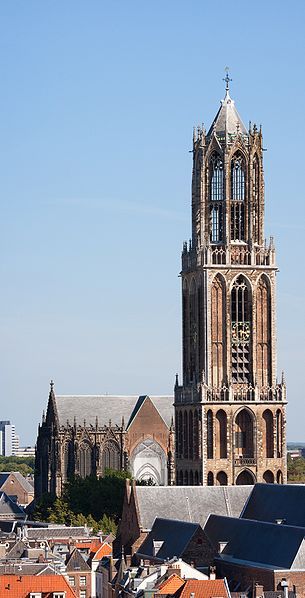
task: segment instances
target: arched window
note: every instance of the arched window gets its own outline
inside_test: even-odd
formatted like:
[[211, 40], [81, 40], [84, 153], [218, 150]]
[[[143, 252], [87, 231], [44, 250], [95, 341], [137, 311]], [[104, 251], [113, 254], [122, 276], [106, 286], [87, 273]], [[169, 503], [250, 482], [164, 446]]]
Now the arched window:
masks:
[[212, 460], [213, 456], [213, 414], [211, 410], [208, 410], [207, 415], [207, 458]]
[[273, 458], [274, 454], [274, 443], [273, 420], [273, 415], [270, 409], [266, 409], [263, 414], [263, 418], [265, 427], [264, 436], [265, 456], [268, 458]]
[[184, 485], [188, 486], [189, 482], [188, 473], [188, 471], [185, 471], [184, 476]]
[[250, 352], [252, 328], [251, 321], [251, 293], [249, 283], [241, 274], [234, 282], [231, 294], [231, 323], [232, 329], [231, 333], [232, 349], [232, 381], [235, 383], [250, 383], [252, 379]]
[[107, 469], [120, 470], [120, 450], [118, 446], [115, 442], [109, 441], [103, 446], [102, 455], [102, 467], [103, 473]]
[[198, 459], [199, 457], [199, 418], [198, 411], [196, 408], [194, 415], [194, 459]]
[[212, 282], [211, 295], [211, 329], [212, 351], [212, 362], [211, 366], [212, 382], [212, 386], [219, 388], [223, 384], [224, 380], [225, 341], [225, 290], [222, 278], [217, 275]]
[[227, 475], [224, 471], [221, 471], [217, 473], [216, 480], [217, 485], [226, 486], [228, 482]]
[[270, 470], [266, 470], [263, 475], [263, 479], [265, 483], [273, 484], [274, 482], [274, 475]]
[[80, 447], [79, 450], [79, 474], [81, 478], [84, 478], [91, 475], [92, 473], [92, 450], [90, 446], [87, 442], [83, 442]]
[[236, 481], [236, 485], [251, 485], [255, 483], [255, 477], [253, 473], [248, 470], [244, 470], [237, 476]]
[[189, 331], [188, 333], [189, 325], [188, 317], [189, 309], [189, 298], [188, 285], [186, 280], [184, 278], [182, 288], [182, 325], [183, 331], [182, 329], [183, 337], [183, 371], [186, 378], [187, 383], [190, 377], [189, 370], [189, 363], [188, 359], [189, 353]]
[[189, 439], [188, 437], [189, 443], [189, 459], [193, 459], [194, 456], [193, 453], [193, 414], [190, 410], [189, 415], [189, 434], [188, 432]]
[[189, 322], [190, 328], [189, 332], [190, 336], [190, 371], [191, 381], [196, 382], [197, 362], [198, 333], [198, 328], [196, 299], [197, 297], [195, 280], [193, 279], [191, 284], [189, 300]]
[[184, 411], [183, 424], [183, 454], [184, 458], [188, 459], [188, 418], [187, 413], [188, 412]]
[[191, 471], [190, 474], [190, 478], [189, 483], [191, 486], [194, 485], [194, 478], [193, 471]]
[[195, 485], [199, 485], [199, 478], [198, 471], [195, 471]]
[[219, 410], [216, 415], [216, 422], [217, 428], [216, 433], [216, 437], [217, 457], [221, 459], [227, 458], [227, 416], [224, 410]]
[[223, 204], [224, 196], [224, 186], [223, 163], [221, 158], [218, 153], [214, 153], [211, 158], [210, 163], [210, 193], [209, 197], [210, 201], [210, 239], [212, 243], [222, 242], [223, 238], [223, 216], [224, 208]]
[[283, 475], [281, 470], [278, 470], [277, 473], [277, 483], [279, 484], [283, 484]]
[[245, 175], [246, 170], [245, 165], [245, 161], [241, 153], [237, 152], [233, 157], [231, 163], [231, 241], [245, 241]]
[[213, 486], [214, 484], [214, 477], [213, 472], [209, 471], [211, 472], [208, 472], [207, 479], [207, 485], [209, 486]]
[[277, 456], [278, 458], [282, 457], [282, 428], [283, 424], [282, 413], [280, 410], [277, 410], [276, 415], [276, 438]]
[[259, 232], [260, 224], [259, 219], [260, 197], [260, 176], [259, 163], [257, 155], [255, 154], [252, 164], [252, 180], [253, 184], [252, 189], [252, 211], [253, 233], [253, 241], [256, 243], [260, 243], [260, 230]]
[[262, 387], [271, 385], [271, 313], [270, 290], [269, 282], [265, 276], [261, 276], [257, 288], [257, 299], [256, 322], [257, 346], [257, 379], [258, 385]]
[[178, 418], [178, 457], [181, 458], [183, 454], [183, 424], [182, 413], [183, 412], [179, 411]]
[[247, 409], [243, 409], [239, 411], [235, 419], [235, 458], [254, 458], [254, 417]]
[[63, 479], [65, 481], [74, 473], [73, 470], [74, 469], [73, 462], [73, 446], [71, 442], [67, 441], [64, 443], [62, 455]]

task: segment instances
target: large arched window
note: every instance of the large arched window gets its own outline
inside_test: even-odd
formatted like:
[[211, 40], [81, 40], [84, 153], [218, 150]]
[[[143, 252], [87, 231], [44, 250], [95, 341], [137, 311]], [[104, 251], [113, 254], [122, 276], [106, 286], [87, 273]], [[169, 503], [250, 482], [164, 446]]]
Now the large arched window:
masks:
[[211, 410], [208, 410], [207, 415], [207, 458], [212, 460], [213, 456], [213, 414]]
[[237, 152], [233, 157], [231, 161], [231, 241], [245, 241], [245, 198], [246, 172], [245, 161], [241, 153]]
[[188, 459], [188, 418], [186, 410], [184, 413], [183, 422], [183, 455], [185, 459]]
[[223, 281], [221, 277], [217, 275], [212, 282], [211, 295], [211, 322], [212, 358], [211, 368], [212, 380], [212, 386], [219, 388], [223, 384], [224, 380], [225, 341], [225, 290]]
[[259, 232], [260, 223], [259, 219], [260, 197], [260, 178], [259, 163], [257, 155], [255, 154], [252, 164], [252, 210], [253, 236], [253, 241], [256, 243], [260, 243]]
[[120, 470], [120, 450], [118, 446], [115, 442], [109, 441], [103, 446], [102, 455], [102, 469], [104, 473], [106, 469]]
[[197, 294], [196, 291], [196, 284], [194, 278], [191, 284], [189, 300], [189, 322], [190, 328], [189, 332], [190, 336], [190, 371], [191, 381], [196, 381], [197, 361], [198, 334], [198, 327], [196, 303]]
[[239, 411], [235, 419], [235, 458], [254, 458], [254, 416], [245, 408]]
[[282, 413], [280, 409], [278, 409], [276, 413], [276, 439], [277, 455], [275, 455], [279, 458], [282, 457], [282, 434], [283, 422]]
[[216, 417], [216, 422], [217, 428], [216, 433], [216, 437], [217, 457], [221, 459], [223, 458], [227, 458], [227, 416], [224, 410], [221, 409], [217, 412]]
[[210, 203], [210, 239], [212, 243], [217, 243], [223, 240], [223, 216], [224, 208], [223, 204], [224, 196], [224, 184], [223, 163], [219, 154], [215, 152], [212, 155], [210, 162], [210, 191], [209, 195]]
[[228, 485], [228, 481], [227, 474], [223, 471], [221, 471], [217, 473], [216, 480], [216, 484], [219, 485], [224, 486]]
[[178, 449], [177, 453], [179, 458], [181, 458], [183, 454], [183, 422], [182, 413], [183, 412], [179, 411], [178, 418]]
[[199, 418], [198, 411], [196, 408], [194, 415], [194, 459], [198, 459], [199, 457]]
[[231, 321], [232, 329], [231, 333], [232, 349], [232, 381], [235, 383], [249, 383], [252, 381], [251, 360], [251, 336], [252, 332], [251, 319], [251, 292], [248, 281], [241, 275], [234, 281], [231, 293]]
[[190, 410], [188, 418], [189, 420], [189, 431], [188, 435], [189, 447], [189, 459], [193, 459], [194, 455], [193, 454], [193, 443], [194, 439], [193, 434], [193, 414]]
[[214, 477], [213, 472], [209, 471], [211, 472], [208, 472], [207, 479], [207, 485], [209, 486], [213, 486], [214, 484]]
[[256, 328], [257, 342], [257, 384], [262, 387], [271, 385], [271, 312], [270, 289], [269, 281], [267, 280], [265, 276], [261, 276], [257, 288]]
[[183, 371], [186, 378], [186, 382], [188, 382], [190, 377], [189, 370], [189, 359], [188, 361], [189, 353], [189, 331], [188, 333], [189, 325], [188, 317], [189, 307], [189, 300], [188, 283], [184, 278], [182, 286], [182, 310], [183, 344]]
[[69, 440], [64, 443], [62, 455], [63, 479], [65, 481], [74, 473], [73, 454], [73, 445]]
[[265, 427], [264, 440], [265, 452], [265, 456], [268, 458], [273, 458], [274, 454], [274, 445], [273, 422], [273, 416], [272, 411], [268, 409], [264, 411], [263, 416], [264, 423]]
[[91, 447], [87, 442], [83, 442], [79, 448], [79, 474], [81, 478], [84, 478], [91, 475], [92, 473], [92, 451]]

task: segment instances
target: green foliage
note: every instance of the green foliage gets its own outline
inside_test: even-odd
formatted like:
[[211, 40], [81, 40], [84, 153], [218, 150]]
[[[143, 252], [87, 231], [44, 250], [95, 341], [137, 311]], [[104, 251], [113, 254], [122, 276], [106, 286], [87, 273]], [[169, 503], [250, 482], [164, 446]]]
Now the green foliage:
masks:
[[127, 473], [110, 470], [106, 470], [105, 474], [103, 478], [98, 478], [91, 476], [84, 479], [77, 477], [73, 478], [65, 485], [63, 495], [59, 498], [53, 498], [49, 495], [44, 495], [35, 508], [33, 515], [33, 519], [51, 522], [61, 524], [82, 526], [86, 525], [93, 528], [94, 533], [101, 530], [105, 533], [116, 533], [117, 525], [118, 521], [121, 516], [125, 489], [125, 480], [131, 476]]
[[11, 456], [7, 457], [3, 456], [0, 456], [0, 472], [5, 472], [16, 471], [20, 472], [24, 476], [34, 473], [35, 459], [34, 457], [23, 457]]
[[305, 458], [301, 457], [294, 459], [288, 454], [287, 462], [287, 466], [288, 482], [300, 482], [305, 483]]

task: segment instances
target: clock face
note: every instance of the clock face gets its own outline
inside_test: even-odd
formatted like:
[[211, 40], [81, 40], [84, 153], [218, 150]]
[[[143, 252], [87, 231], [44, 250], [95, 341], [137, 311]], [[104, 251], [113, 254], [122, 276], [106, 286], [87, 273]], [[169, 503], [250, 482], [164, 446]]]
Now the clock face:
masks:
[[245, 343], [249, 341], [251, 332], [250, 327], [250, 323], [248, 322], [233, 322], [232, 325], [232, 342], [235, 343], [240, 343], [244, 342]]

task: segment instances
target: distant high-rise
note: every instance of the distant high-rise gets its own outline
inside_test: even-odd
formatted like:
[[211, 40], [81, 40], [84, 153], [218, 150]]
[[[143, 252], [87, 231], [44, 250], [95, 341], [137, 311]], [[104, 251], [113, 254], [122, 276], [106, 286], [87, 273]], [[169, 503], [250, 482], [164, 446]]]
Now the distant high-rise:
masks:
[[182, 485], [196, 484], [211, 485], [251, 484], [255, 482], [282, 483], [286, 481], [286, 390], [284, 378], [277, 382], [276, 359], [276, 305], [275, 290], [277, 269], [273, 239], [267, 244], [264, 238], [264, 188], [262, 132], [254, 125], [246, 129], [229, 94], [229, 78], [227, 74], [225, 97], [208, 133], [201, 127], [194, 130], [193, 145], [192, 202], [192, 238], [189, 245], [185, 244], [182, 255], [183, 353], [183, 385], [175, 385], [176, 483]]
[[18, 452], [19, 446], [19, 437], [15, 431], [15, 425], [10, 423], [7, 419], [6, 421], [0, 421], [0, 456], [9, 456], [14, 455]]

